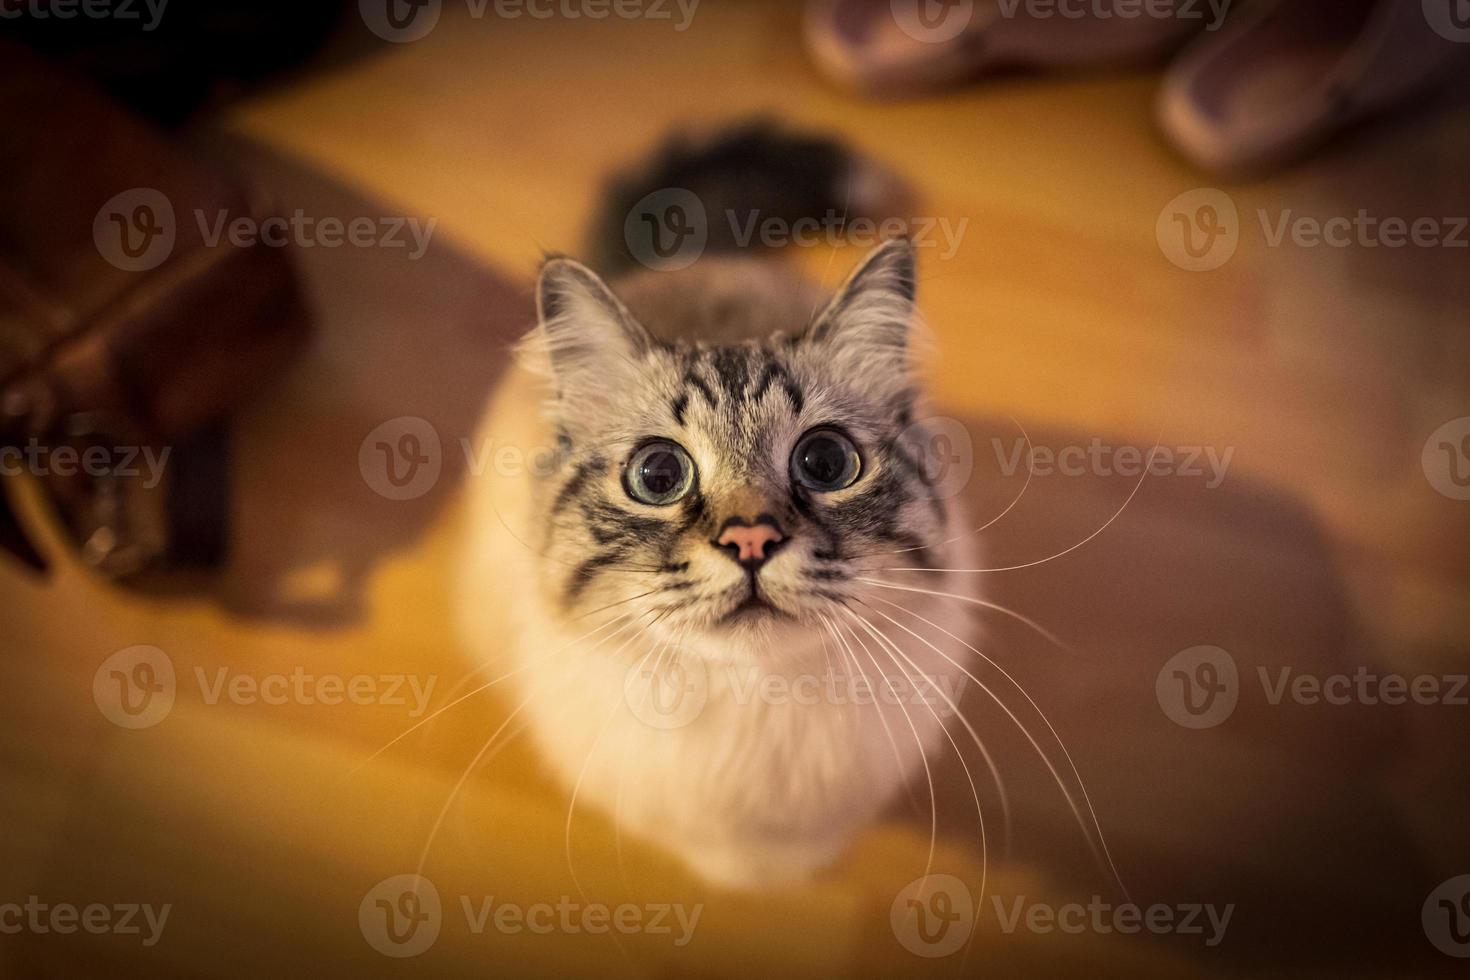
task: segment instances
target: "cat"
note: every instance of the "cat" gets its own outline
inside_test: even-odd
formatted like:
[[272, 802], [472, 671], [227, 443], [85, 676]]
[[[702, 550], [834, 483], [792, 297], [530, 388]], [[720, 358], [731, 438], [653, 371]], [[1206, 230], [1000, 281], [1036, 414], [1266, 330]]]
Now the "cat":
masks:
[[718, 214], [733, 189], [776, 215], [798, 209], [791, 188], [815, 187], [858, 212], [872, 204], [874, 164], [836, 144], [761, 129], [735, 131], [702, 145], [676, 144], [638, 180], [615, 184], [595, 248], [611, 281], [567, 256], [546, 259], [536, 285], [537, 321], [488, 409], [475, 444], [518, 450], [525, 466], [496, 468], [468, 485], [470, 523], [457, 597], [466, 642], [483, 665], [503, 667], [540, 757], [577, 804], [591, 803], [628, 833], [670, 853], [710, 884], [736, 889], [762, 889], [804, 879], [831, 865], [940, 747], [966, 675], [974, 623], [962, 603], [906, 588], [970, 595], [974, 578], [943, 571], [975, 566], [975, 550], [960, 502], [940, 492], [923, 464], [927, 437], [917, 359], [916, 251], [905, 237], [881, 242], [831, 296], [773, 254], [744, 252], [712, 233], [706, 255], [677, 272], [635, 267], [619, 217], [645, 190], [697, 186], [707, 214]]

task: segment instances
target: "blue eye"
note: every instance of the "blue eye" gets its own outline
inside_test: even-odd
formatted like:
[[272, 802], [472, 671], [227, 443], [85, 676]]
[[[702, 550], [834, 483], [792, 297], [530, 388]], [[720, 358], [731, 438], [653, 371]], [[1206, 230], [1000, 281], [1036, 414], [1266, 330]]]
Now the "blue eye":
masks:
[[804, 487], [819, 492], [830, 492], [846, 488], [856, 482], [862, 470], [862, 459], [855, 445], [844, 434], [832, 429], [816, 429], [804, 434], [793, 451], [791, 466], [793, 478]]
[[694, 483], [695, 468], [692, 460], [684, 449], [674, 442], [663, 440], [654, 440], [638, 448], [630, 458], [624, 472], [623, 482], [626, 493], [633, 499], [650, 506], [666, 506], [676, 502], [688, 494]]

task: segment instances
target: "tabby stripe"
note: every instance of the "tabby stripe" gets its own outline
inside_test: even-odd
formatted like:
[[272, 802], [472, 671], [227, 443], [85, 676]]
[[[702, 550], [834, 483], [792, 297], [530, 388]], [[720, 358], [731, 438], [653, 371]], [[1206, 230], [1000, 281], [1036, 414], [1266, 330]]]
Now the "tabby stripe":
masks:
[[597, 576], [600, 570], [621, 560], [626, 552], [622, 549], [613, 549], [595, 556], [585, 561], [574, 570], [564, 594], [564, 605], [571, 605]]
[[[894, 460], [920, 485], [931, 491], [934, 485], [924, 472], [920, 463], [909, 455], [898, 441], [891, 440], [884, 443], [883, 447]], [[947, 515], [943, 501], [933, 492], [926, 494], [935, 519], [942, 528], [947, 522]]]
[[640, 517], [603, 502], [586, 502], [580, 507], [583, 518], [597, 543], [608, 544], [617, 540], [631, 537], [646, 540], [667, 532], [668, 528], [666, 522], [653, 518]]
[[792, 403], [796, 414], [800, 414], [804, 406], [804, 396], [800, 388], [784, 367], [778, 364], [770, 364], [765, 371], [751, 400], [759, 402], [775, 380], [780, 379], [784, 390]]
[[595, 457], [579, 464], [568, 481], [564, 484], [554, 501], [551, 511], [551, 516], [556, 516], [562, 511], [576, 498], [580, 496], [594, 472], [601, 469], [604, 464], [600, 458]]
[[711, 409], [717, 409], [718, 405], [716, 397], [707, 383], [689, 370], [684, 376], [684, 382], [698, 391], [704, 398]]
[[826, 539], [826, 548], [814, 552], [814, 556], [827, 560], [840, 560], [842, 556], [839, 537], [831, 527], [817, 514], [815, 510], [799, 491], [793, 491], [791, 501], [793, 508], [812, 525]]
[[711, 350], [709, 357], [712, 366], [720, 383], [728, 394], [732, 402], [738, 402], [743, 400], [749, 384], [749, 368], [745, 352], [738, 348], [730, 347], [718, 347]]

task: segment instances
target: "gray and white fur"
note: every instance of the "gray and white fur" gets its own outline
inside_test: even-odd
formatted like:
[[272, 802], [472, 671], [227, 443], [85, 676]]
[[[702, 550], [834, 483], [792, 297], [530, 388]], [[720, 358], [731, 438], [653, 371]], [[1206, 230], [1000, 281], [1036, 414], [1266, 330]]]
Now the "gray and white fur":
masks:
[[[471, 522], [458, 596], [467, 641], [478, 658], [507, 670], [539, 754], [579, 805], [592, 804], [630, 834], [671, 853], [708, 881], [731, 887], [762, 888], [809, 875], [832, 862], [937, 749], [970, 658], [972, 624], [961, 603], [866, 583], [866, 578], [949, 593], [971, 593], [975, 578], [942, 571], [975, 566], [975, 555], [959, 505], [937, 493], [924, 472], [925, 414], [915, 359], [917, 259], [908, 240], [880, 244], [831, 295], [772, 255], [717, 254], [676, 272], [638, 270], [607, 281], [569, 257], [547, 260], [537, 283], [538, 321], [483, 421], [477, 444], [546, 450], [554, 465], [480, 477], [470, 485]], [[851, 155], [835, 154], [837, 181], [860, 165]]]

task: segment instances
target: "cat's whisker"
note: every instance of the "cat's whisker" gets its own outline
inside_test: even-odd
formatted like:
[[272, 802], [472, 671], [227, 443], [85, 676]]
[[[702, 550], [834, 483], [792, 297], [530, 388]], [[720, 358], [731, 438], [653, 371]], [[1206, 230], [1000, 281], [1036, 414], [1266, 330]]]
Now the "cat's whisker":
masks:
[[1033, 460], [1034, 448], [1027, 431], [1014, 416], [1007, 416], [1021, 432], [1026, 443], [1027, 477], [1018, 493], [1001, 512], [980, 526], [931, 545], [918, 546], [886, 552], [877, 552], [854, 556], [852, 560], [862, 560], [867, 558], [886, 557], [923, 550], [933, 550], [982, 533], [1000, 521], [1016, 507], [1029, 489], [1035, 474]]
[[[415, 873], [416, 877], [420, 878], [435, 839], [449, 811], [473, 772], [485, 761], [492, 756], [491, 750], [502, 733], [529, 703], [536, 694], [532, 693], [525, 698], [504, 720], [471, 760], [451, 790], [435, 819], [421, 851]], [[604, 642], [622, 630], [621, 629], [600, 640], [590, 649], [595, 650]], [[635, 639], [653, 623], [650, 623], [629, 639]], [[553, 653], [569, 648], [570, 644]], [[551, 656], [545, 653], [540, 659]], [[510, 738], [501, 745], [509, 744]], [[627, 646], [626, 641], [619, 652]]]
[[1160, 449], [1157, 436], [1154, 446], [1142, 467], [1142, 471], [1132, 490], [1121, 506], [1111, 515], [1105, 523], [1077, 543], [1048, 557], [1029, 562], [1014, 565], [971, 569], [958, 569], [943, 567], [913, 567], [880, 569], [890, 572], [986, 573], [1019, 570], [1034, 567], [1063, 557], [1083, 547], [1106, 531], [1122, 514], [1132, 502], [1142, 487], [1151, 469], [1152, 461]]
[[[930, 839], [924, 874], [926, 878], [931, 873], [937, 840], [937, 801], [932, 772], [922, 738], [901, 698], [895, 697], [901, 712], [911, 728], [925, 773], [930, 802]], [[860, 635], [853, 631], [853, 636], [858, 639], [876, 672], [887, 681], [886, 677], [870, 649]], [[848, 607], [841, 607], [854, 619], [876, 636], [874, 628], [865, 620]], [[875, 705], [875, 709], [881, 714], [881, 706]], [[890, 682], [889, 689], [892, 694], [892, 686]]]
[[[422, 880], [422, 874], [435, 839], [449, 811], [472, 774], [486, 758], [500, 736], [516, 717], [530, 702], [535, 694], [527, 696], [495, 730], [468, 764], [450, 791], [434, 820], [418, 858], [415, 873], [417, 879]], [[504, 744], [510, 744], [508, 739]]]
[[[360, 762], [349, 771], [348, 776], [355, 774], [400, 741], [457, 705], [509, 678], [525, 670], [535, 662], [564, 652], [583, 640], [587, 639], [611, 625], [621, 623], [625, 624], [604, 640], [617, 635], [627, 624], [627, 620], [632, 619], [634, 614], [624, 614], [568, 642], [558, 649], [541, 655], [453, 700], [424, 717]], [[601, 641], [590, 649], [595, 650]], [[473, 670], [466, 678], [474, 676]]]
[[[608, 728], [618, 713], [626, 707], [624, 700], [621, 696], [615, 700], [613, 709], [602, 723], [584, 760], [572, 789], [564, 831], [564, 850], [569, 874], [584, 903], [587, 897], [575, 872], [572, 847], [572, 831], [576, 803], [589, 766]], [[653, 628], [664, 617], [660, 614], [636, 632], [611, 655], [614, 661], [629, 646]], [[655, 647], [644, 654], [634, 669], [638, 672], [659, 647]]]
[[[855, 673], [855, 678], [860, 678], [864, 684], [871, 688], [872, 682], [857, 660], [855, 653], [836, 623], [823, 615], [822, 620], [839, 644], [838, 654], [845, 652]], [[883, 712], [875, 705], [875, 711], [893, 754], [896, 765], [902, 770], [903, 766], [902, 756], [895, 738]], [[912, 808], [916, 813], [921, 812], [918, 801], [909, 782], [905, 780], [904, 787]]]
[[[935, 689], [948, 708], [964, 727], [972, 739], [984, 762], [994, 785], [1001, 810], [1002, 838], [1002, 853], [1008, 856], [1012, 837], [1011, 807], [1007, 790], [995, 759], [969, 720], [960, 709], [958, 703], [945, 692], [942, 687], [936, 684]], [[893, 649], [918, 671], [919, 667], [894, 644]], [[879, 612], [860, 599], [853, 600], [876, 613]]]
[[[949, 728], [927, 700], [920, 701], [927, 708], [953, 748], [969, 783], [976, 810], [981, 847], [982, 871], [978, 904], [983, 905], [988, 877], [988, 842], [983, 810], [975, 781], [964, 755]], [[922, 669], [889, 638], [854, 610], [848, 609], [851, 613], [864, 621], [866, 625], [880, 641], [880, 649], [889, 657], [912, 690], [916, 693], [920, 688], [903, 664], [911, 666], [919, 678], [925, 678]], [[1004, 800], [1003, 786], [986, 749], [971, 728], [972, 735], [985, 758]], [[957, 705], [945, 695], [937, 683], [935, 687], [953, 714], [961, 717]]]
[[[622, 840], [622, 814], [628, 749], [625, 744], [623, 752], [619, 758], [618, 782], [614, 800], [613, 814], [615, 854], [620, 883], [625, 892], [629, 892]], [[671, 637], [661, 647], [650, 673], [651, 683], [656, 683], [659, 669], [664, 654], [675, 641]], [[639, 704], [640, 711], [646, 701], [648, 691], [646, 688]]]
[[1052, 632], [1023, 614], [995, 603], [966, 595], [903, 585], [882, 580], [858, 577], [856, 581], [887, 589], [927, 595], [935, 597], [952, 599], [1002, 613], [1026, 625], [1049, 642], [1065, 652], [1073, 654], [1078, 653], [1075, 649], [1060, 639]]
[[665, 590], [662, 588], [654, 588], [630, 597], [607, 604], [571, 618], [571, 621], [579, 621], [609, 610], [630, 602], [656, 594]]
[[987, 686], [965, 667], [946, 654], [931, 642], [880, 610], [873, 611], [920, 641], [960, 669], [989, 696], [1010, 718], [1040, 757], [1060, 789], [1098, 863], [1109, 871], [1125, 898], [1129, 895], [1115, 865], [1084, 781], [1064, 742], [1055, 727], [1033, 698], [1009, 672], [973, 645], [919, 613], [879, 596], [872, 596], [877, 600], [909, 614], [966, 647], [1001, 674], [1018, 690], [1040, 717], [1061, 749], [1080, 791], [1093, 825], [1088, 826], [1073, 796], [1048, 755], [1012, 710]]
[[[826, 631], [818, 631], [818, 635], [821, 642], [824, 665], [828, 675], [835, 681], [836, 675], [829, 650], [829, 636], [830, 628]], [[820, 617], [819, 611], [816, 615]]]
[[[577, 563], [556, 557], [543, 550], [538, 550], [522, 539], [508, 524], [493, 500], [486, 500], [506, 534], [519, 544], [535, 557], [552, 561], [570, 568], [575, 568]], [[617, 562], [600, 566], [599, 571], [645, 574], [651, 574], [663, 571], [666, 569], [650, 565], [635, 565]]]

